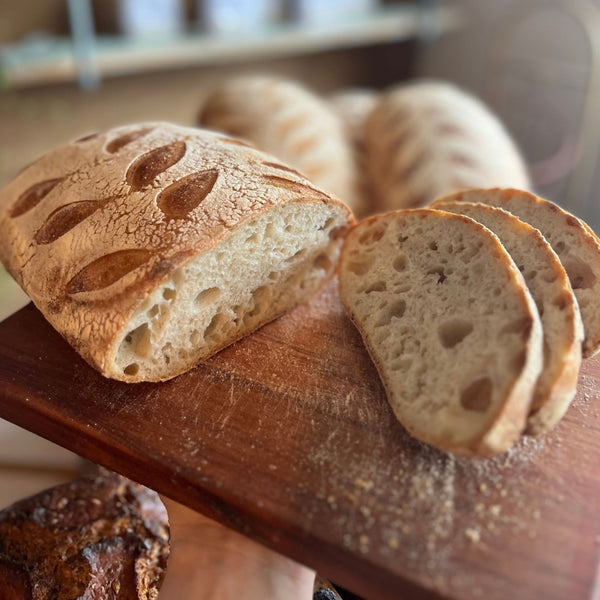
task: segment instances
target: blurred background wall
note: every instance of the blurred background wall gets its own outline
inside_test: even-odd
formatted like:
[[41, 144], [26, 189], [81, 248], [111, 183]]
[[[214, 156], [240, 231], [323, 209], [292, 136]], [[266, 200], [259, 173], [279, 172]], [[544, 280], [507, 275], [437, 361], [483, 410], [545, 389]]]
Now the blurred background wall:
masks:
[[596, 230], [600, 229], [600, 206], [596, 190], [600, 181], [600, 80], [600, 2], [596, 0], [461, 0], [455, 3], [460, 6], [467, 20], [464, 27], [423, 47], [419, 57], [418, 74], [449, 79], [479, 95], [502, 119], [516, 139], [526, 158], [538, 192], [587, 220]]
[[[35, 0], [0, 0], [0, 185], [4, 185], [19, 169], [53, 146], [98, 129], [129, 122], [157, 119], [193, 125], [202, 99], [218, 82], [244, 72], [269, 72], [296, 79], [323, 95], [349, 86], [381, 89], [419, 77], [433, 77], [452, 81], [482, 98], [503, 120], [522, 149], [539, 192], [587, 220], [598, 231], [600, 227], [600, 209], [595, 195], [600, 180], [599, 157], [600, 125], [599, 94], [600, 0], [418, 0], [405, 2], [368, 0], [103, 0]], [[30, 491], [32, 481], [46, 486], [48, 469], [60, 480], [77, 465], [77, 458], [56, 448], [50, 452], [43, 443], [0, 421], [0, 507]], [[0, 270], [0, 320], [27, 300]], [[13, 482], [15, 477], [29, 483], [23, 488]]]

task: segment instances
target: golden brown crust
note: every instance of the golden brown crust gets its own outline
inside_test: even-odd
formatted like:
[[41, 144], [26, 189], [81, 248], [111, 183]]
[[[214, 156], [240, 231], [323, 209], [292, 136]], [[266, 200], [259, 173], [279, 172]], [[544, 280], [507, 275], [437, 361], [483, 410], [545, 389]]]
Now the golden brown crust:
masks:
[[116, 474], [103, 470], [98, 474], [81, 478], [72, 483], [61, 485], [19, 502], [0, 512], [0, 596], [18, 600], [64, 600], [82, 597], [100, 600], [119, 597], [134, 600], [156, 600], [164, 575], [169, 551], [167, 513], [157, 494]]
[[50, 322], [88, 362], [103, 372], [107, 363], [107, 357], [142, 298], [184, 264], [209, 249], [242, 224], [279, 205], [292, 202], [343, 205], [270, 156], [220, 134], [161, 123], [146, 123], [114, 129], [59, 147], [25, 169], [0, 194], [0, 259]]

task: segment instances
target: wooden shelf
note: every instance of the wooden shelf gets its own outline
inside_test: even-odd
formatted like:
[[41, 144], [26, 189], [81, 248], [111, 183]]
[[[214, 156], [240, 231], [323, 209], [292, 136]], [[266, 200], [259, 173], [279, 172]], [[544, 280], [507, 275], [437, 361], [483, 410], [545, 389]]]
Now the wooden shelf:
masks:
[[[322, 51], [403, 41], [420, 36], [429, 37], [459, 28], [461, 21], [460, 13], [445, 6], [426, 10], [409, 4], [380, 9], [367, 16], [338, 20], [323, 25], [293, 24], [274, 25], [250, 33], [220, 34], [208, 34], [192, 33], [166, 37], [130, 38], [115, 36], [98, 36], [94, 38], [92, 52], [85, 62], [101, 78], [180, 67], [309, 54]], [[0, 52], [0, 72], [5, 87], [16, 88], [78, 80], [81, 74], [82, 64], [73, 50], [71, 37], [29, 41], [4, 47]]]

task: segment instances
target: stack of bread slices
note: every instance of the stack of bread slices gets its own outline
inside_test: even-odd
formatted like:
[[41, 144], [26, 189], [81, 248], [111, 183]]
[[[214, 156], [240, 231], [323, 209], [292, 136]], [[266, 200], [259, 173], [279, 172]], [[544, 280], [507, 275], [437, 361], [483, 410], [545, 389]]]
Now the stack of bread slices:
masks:
[[413, 435], [437, 447], [465, 456], [490, 456], [507, 450], [523, 432], [535, 435], [549, 431], [562, 418], [575, 394], [581, 359], [595, 354], [600, 347], [600, 315], [596, 298], [600, 290], [600, 241], [587, 225], [559, 207], [528, 192], [511, 189], [474, 189], [441, 197], [428, 208], [392, 211], [364, 220], [347, 235], [340, 266], [340, 296], [350, 316], [356, 324], [377, 367], [396, 416]]

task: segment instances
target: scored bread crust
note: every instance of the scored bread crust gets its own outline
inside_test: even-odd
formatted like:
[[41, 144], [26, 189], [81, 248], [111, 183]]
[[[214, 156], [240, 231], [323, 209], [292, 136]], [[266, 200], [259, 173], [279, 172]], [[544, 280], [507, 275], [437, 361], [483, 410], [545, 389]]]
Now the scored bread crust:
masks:
[[364, 214], [364, 201], [360, 194], [352, 149], [340, 119], [327, 102], [297, 83], [275, 77], [255, 75], [232, 79], [213, 91], [206, 99], [200, 111], [198, 122], [201, 126], [221, 131], [250, 141], [262, 150], [268, 152], [298, 170], [312, 182], [341, 199], [358, 215]]
[[496, 236], [486, 228], [468, 217], [427, 209], [412, 209], [379, 215], [361, 222], [346, 236], [339, 266], [340, 296], [349, 315], [358, 328], [379, 372], [391, 406], [400, 422], [416, 437], [441, 449], [465, 456], [490, 456], [507, 450], [520, 435], [525, 425], [535, 384], [542, 367], [542, 330], [537, 310], [520, 272]]
[[[174, 376], [280, 314], [318, 289], [333, 271], [341, 243], [338, 233], [352, 221], [348, 208], [269, 155], [221, 134], [160, 123], [146, 123], [114, 129], [78, 140], [50, 152], [23, 171], [0, 194], [0, 259], [48, 320], [89, 363], [105, 375], [126, 381], [163, 380]], [[203, 291], [203, 256], [209, 262], [214, 276], [222, 274], [218, 264], [245, 265], [244, 272], [231, 274], [244, 289], [279, 287], [281, 299], [244, 322], [226, 334], [213, 336], [198, 351], [199, 340], [188, 340], [184, 349], [170, 350], [177, 340], [165, 340], [159, 336], [170, 323], [173, 339], [192, 337], [186, 326], [201, 307], [206, 331], [215, 296], [185, 299], [177, 285], [184, 285], [187, 295]], [[264, 262], [275, 274], [293, 272], [296, 279], [287, 285], [281, 280], [254, 281]], [[193, 308], [182, 310], [180, 332], [169, 320], [169, 310], [185, 300]], [[146, 367], [137, 360], [131, 368], [121, 363], [139, 346], [148, 357]], [[155, 364], [158, 350], [150, 348], [155, 339], [161, 339], [161, 364]], [[239, 239], [244, 232], [261, 238], [257, 242]], [[260, 243], [267, 239], [277, 238], [268, 249]], [[282, 229], [298, 227], [305, 237]], [[255, 310], [240, 301], [241, 312]], [[278, 253], [277, 240], [282, 239], [285, 249]], [[211, 322], [218, 335], [223, 324]], [[281, 227], [269, 238], [269, 227]], [[139, 322], [146, 314], [149, 325]]]
[[380, 211], [408, 208], [427, 205], [439, 196], [463, 189], [475, 187], [511, 186], [528, 189], [530, 185], [526, 167], [515, 144], [499, 119], [478, 99], [448, 83], [433, 81], [422, 81], [393, 88], [382, 95], [370, 114], [365, 127], [368, 172]]
[[524, 190], [495, 188], [483, 190], [468, 190], [455, 195], [451, 198], [456, 201], [477, 202], [505, 209], [537, 229], [541, 232], [558, 256], [568, 276], [579, 306], [584, 328], [583, 358], [591, 357], [600, 350], [600, 240], [588, 225], [570, 213], [549, 201]]
[[481, 223], [497, 235], [521, 271], [540, 314], [544, 337], [544, 367], [537, 381], [527, 427], [527, 433], [539, 435], [552, 429], [564, 415], [576, 392], [582, 353], [583, 327], [578, 305], [566, 273], [558, 257], [541, 233], [536, 229], [503, 209], [482, 204], [467, 202], [453, 202], [449, 196], [443, 201], [434, 202], [432, 207], [439, 210], [465, 215]]

